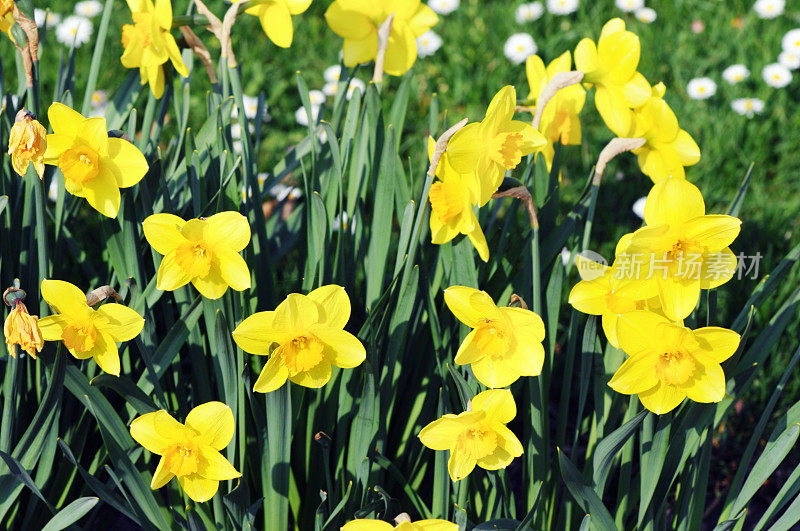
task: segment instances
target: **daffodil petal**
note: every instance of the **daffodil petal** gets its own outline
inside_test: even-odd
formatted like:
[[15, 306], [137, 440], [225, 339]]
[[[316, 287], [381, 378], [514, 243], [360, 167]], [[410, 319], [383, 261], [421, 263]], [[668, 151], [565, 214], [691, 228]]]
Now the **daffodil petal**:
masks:
[[[195, 407], [187, 414], [185, 425], [196, 431], [203, 442], [216, 450], [221, 450], [227, 447], [234, 435], [235, 423], [231, 408], [222, 402], [212, 401]], [[230, 479], [228, 478], [216, 478], [220, 479]]]
[[207, 446], [200, 446], [200, 458], [198, 461], [198, 468], [197, 473], [204, 478], [218, 481], [238, 478], [242, 475], [233, 466], [219, 451]]
[[444, 295], [445, 303], [458, 320], [470, 327], [474, 328], [479, 321], [486, 318], [495, 318], [499, 313], [496, 306], [490, 296], [486, 293], [473, 288], [462, 286], [452, 286], [444, 290]]
[[659, 383], [659, 385], [650, 390], [637, 395], [645, 408], [657, 414], [663, 414], [673, 410], [686, 398], [686, 392], [675, 386]]
[[326, 356], [330, 363], [341, 368], [353, 368], [363, 363], [366, 358], [365, 348], [359, 339], [353, 335], [343, 330], [326, 327], [315, 328], [315, 334], [326, 346]]
[[261, 373], [254, 385], [254, 392], [266, 393], [273, 391], [283, 386], [288, 378], [289, 374], [288, 368], [284, 365], [279, 356], [273, 356], [267, 362], [263, 368]]
[[131, 422], [130, 429], [131, 435], [136, 442], [152, 453], [160, 455], [164, 449], [175, 442], [180, 440], [183, 434], [184, 427], [163, 409], [155, 412], [145, 414], [138, 417]]
[[655, 184], [648, 195], [645, 205], [644, 218], [646, 223], [651, 226], [666, 225], [677, 227], [691, 219], [705, 214], [705, 206], [702, 195], [698, 188], [684, 179], [676, 178], [669, 178]]
[[216, 246], [222, 243], [234, 251], [238, 252], [244, 249], [250, 241], [251, 237], [251, 232], [249, 224], [246, 217], [237, 212], [231, 211], [225, 211], [213, 215], [205, 219], [204, 238], [211, 246]]
[[446, 415], [441, 418], [434, 421], [425, 426], [420, 432], [418, 436], [423, 445], [434, 450], [448, 450], [453, 446], [458, 437], [464, 430], [464, 425], [457, 420], [455, 415]]
[[196, 473], [185, 476], [179, 476], [178, 480], [185, 493], [194, 501], [200, 503], [210, 500], [217, 492], [219, 485], [219, 481], [205, 478]]
[[116, 343], [112, 337], [108, 333], [98, 330], [95, 339], [95, 343], [90, 352], [95, 361], [102, 370], [107, 373], [118, 377], [120, 373], [120, 360]]
[[86, 296], [82, 291], [71, 283], [59, 280], [46, 279], [41, 282], [41, 296], [57, 313], [71, 315], [78, 313], [88, 313], [90, 309], [87, 304]]
[[189, 275], [179, 264], [176, 258], [176, 252], [173, 250], [167, 253], [162, 260], [157, 273], [157, 288], [166, 291], [172, 291], [181, 287], [188, 283], [192, 279]]
[[638, 394], [643, 393], [655, 387], [659, 384], [659, 380], [654, 370], [660, 355], [653, 353], [644, 353], [630, 356], [614, 374], [608, 384], [611, 388], [620, 393], [627, 394]]
[[191, 280], [196, 289], [205, 297], [213, 300], [218, 299], [223, 296], [229, 287], [222, 275], [218, 265], [212, 264], [210, 271], [205, 277], [196, 277]]
[[236, 252], [224, 247], [219, 247], [215, 249], [215, 257], [218, 261], [218, 265], [221, 277], [226, 284], [236, 291], [243, 291], [250, 288], [251, 284], [250, 272], [244, 258]]
[[450, 476], [453, 481], [458, 481], [469, 475], [476, 465], [478, 461], [462, 452], [452, 451], [448, 463], [448, 471]]
[[320, 287], [314, 290], [307, 295], [308, 298], [318, 303], [324, 311], [319, 318], [320, 323], [332, 328], [343, 329], [349, 320], [351, 312], [351, 306], [349, 298], [344, 288], [334, 284]]
[[133, 186], [139, 182], [147, 172], [149, 168], [147, 161], [142, 152], [131, 143], [126, 140], [119, 138], [108, 138], [108, 159], [103, 159], [103, 163], [113, 175], [116, 183], [119, 188], [125, 188]]
[[130, 340], [136, 337], [141, 331], [144, 325], [144, 318], [134, 310], [121, 304], [113, 303], [109, 303], [101, 306], [97, 309], [97, 315], [101, 317], [104, 321], [102, 329], [106, 332], [117, 342], [122, 342]]
[[494, 389], [481, 392], [471, 400], [472, 411], [484, 411], [487, 417], [498, 421], [504, 424], [510, 422], [516, 415], [516, 406], [511, 392], [505, 389]]
[[151, 489], [155, 490], [160, 488], [167, 484], [176, 475], [170, 471], [165, 464], [166, 460], [162, 457], [159, 461], [151, 482]]
[[67, 324], [66, 319], [61, 315], [52, 315], [38, 319], [38, 325], [43, 341], [60, 341], [62, 338], [63, 331]]
[[187, 241], [185, 237], [181, 234], [181, 229], [187, 222], [174, 214], [161, 213], [151, 215], [144, 220], [142, 224], [145, 237], [150, 245], [161, 255], [165, 255]]
[[82, 191], [83, 195], [92, 207], [102, 214], [110, 218], [115, 218], [119, 210], [121, 200], [120, 191], [115, 179], [110, 173], [100, 171], [94, 178], [82, 183]]
[[324, 360], [309, 370], [299, 372], [293, 376], [289, 376], [290, 381], [301, 386], [312, 388], [319, 388], [325, 385], [330, 380], [332, 372], [330, 363]]

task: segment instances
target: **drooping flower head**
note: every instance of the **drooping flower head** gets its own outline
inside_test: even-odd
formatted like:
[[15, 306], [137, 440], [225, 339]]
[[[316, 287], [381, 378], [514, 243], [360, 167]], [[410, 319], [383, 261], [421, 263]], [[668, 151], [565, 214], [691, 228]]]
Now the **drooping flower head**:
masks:
[[175, 476], [186, 494], [196, 502], [206, 502], [216, 494], [220, 481], [238, 478], [242, 476], [220, 452], [225, 449], [233, 438], [235, 425], [232, 410], [222, 402], [209, 402], [193, 408], [187, 415], [185, 424], [180, 423], [164, 410], [148, 413], [134, 419], [130, 426], [130, 433], [134, 440], [150, 452], [162, 456], [151, 480], [151, 489], [155, 490], [163, 487]]
[[644, 310], [625, 314], [619, 319], [617, 333], [621, 347], [629, 356], [609, 382], [610, 387], [623, 394], [637, 394], [644, 407], [657, 414], [667, 413], [679, 405], [686, 397], [697, 402], [708, 403], [721, 401], [725, 394], [725, 377], [720, 363], [734, 354], [741, 340], [738, 333], [719, 327], [706, 327], [692, 330], [655, 313]]
[[664, 99], [665, 88], [662, 82], [652, 87], [652, 95], [644, 104], [633, 110], [634, 119], [629, 130], [617, 129], [610, 127], [617, 136], [631, 138], [645, 138], [645, 144], [632, 152], [637, 155], [640, 169], [656, 183], [670, 177], [685, 178], [684, 167], [696, 164], [700, 159], [700, 150], [690, 134], [680, 128], [676, 116]]
[[182, 77], [188, 77], [189, 71], [182, 59], [180, 51], [174, 38], [170, 32], [172, 24], [172, 11], [171, 0], [155, 0], [155, 6], [152, 0], [126, 0], [132, 14], [133, 24], [125, 24], [122, 29], [122, 43], [125, 49], [120, 61], [127, 68], [140, 68], [141, 85], [148, 84], [152, 93], [157, 99], [163, 95], [165, 80], [163, 65], [170, 60], [176, 70]]
[[14, 0], [0, 0], [0, 32], [7, 34], [12, 41], [13, 41], [10, 31], [15, 22], [13, 15], [13, 9], [15, 5]]
[[39, 325], [43, 339], [47, 341], [62, 341], [73, 356], [78, 359], [93, 359], [104, 372], [117, 376], [120, 374], [120, 360], [116, 343], [133, 339], [140, 333], [144, 325], [144, 319], [136, 311], [121, 304], [113, 303], [104, 304], [95, 309], [88, 305], [85, 294], [73, 284], [58, 280], [43, 280], [41, 286], [41, 295], [54, 311], [53, 315], [39, 319]]
[[41, 352], [44, 343], [38, 324], [38, 319], [36, 315], [30, 315], [23, 301], [25, 294], [22, 290], [10, 288], [4, 294], [4, 302], [12, 308], [5, 321], [3, 331], [9, 355], [16, 358], [16, 347], [18, 346], [33, 358], [37, 359], [37, 352]]
[[516, 167], [525, 156], [543, 148], [547, 143], [546, 138], [529, 124], [513, 119], [516, 105], [516, 92], [513, 86], [506, 86], [495, 95], [488, 108], [485, 117], [481, 122], [468, 124], [455, 133], [449, 142], [447, 152], [450, 163], [456, 172], [467, 175], [476, 180], [479, 189], [478, 206], [485, 205], [502, 182], [505, 172]]
[[13, 168], [18, 175], [25, 176], [29, 163], [33, 164], [41, 180], [43, 176], [44, 166], [43, 156], [46, 150], [46, 130], [34, 117], [29, 111], [23, 109], [17, 115], [15, 123], [11, 129], [9, 141], [8, 154], [11, 155]]
[[532, 311], [516, 307], [497, 307], [491, 297], [485, 292], [462, 286], [451, 286], [444, 291], [445, 302], [457, 319], [473, 329], [464, 339], [455, 357], [455, 363], [461, 365], [470, 364], [475, 377], [484, 385], [491, 388], [507, 387], [522, 376], [535, 376], [541, 373], [544, 360], [544, 350], [541, 343], [545, 336], [543, 320]]
[[507, 467], [514, 458], [523, 455], [523, 448], [517, 437], [506, 426], [516, 415], [516, 405], [510, 391], [503, 389], [494, 389], [481, 392], [472, 399], [468, 410], [457, 415], [448, 414], [424, 427], [418, 436], [423, 445], [434, 450], [449, 450], [448, 470], [452, 481], [458, 481], [470, 474], [476, 465], [487, 470], [497, 470]]
[[651, 95], [650, 84], [637, 70], [640, 56], [640, 44], [638, 36], [625, 29], [625, 22], [617, 17], [604, 24], [598, 44], [587, 38], [580, 41], [575, 50], [575, 60], [576, 68], [584, 73], [584, 83], [593, 85], [595, 89], [595, 104], [601, 116], [611, 130], [629, 130], [633, 121], [631, 109], [643, 105]]
[[357, 519], [346, 523], [345, 525], [341, 527], [341, 531], [458, 531], [458, 525], [445, 520], [437, 519], [426, 519], [413, 522], [409, 520], [402, 520], [395, 526], [387, 522], [379, 520], [361, 519]]
[[[306, 11], [312, 0], [256, 0], [249, 3], [245, 13], [258, 17], [265, 34], [276, 45], [283, 48], [289, 48], [293, 40], [293, 28], [292, 15], [298, 15]], [[244, 2], [248, 0], [233, 0], [233, 3]]]
[[[473, 203], [477, 201], [479, 192], [475, 180], [454, 171], [449, 163], [445, 152], [440, 159], [436, 171], [436, 176], [440, 179], [431, 185], [429, 196], [431, 206], [430, 225], [433, 244], [443, 244], [454, 239], [459, 233], [467, 236], [475, 247], [483, 261], [488, 261], [489, 251], [487, 242], [473, 209]], [[435, 142], [429, 137], [428, 146], [429, 160], [434, 150]]]
[[48, 109], [48, 117], [54, 133], [46, 136], [47, 148], [43, 156], [45, 163], [58, 166], [63, 175], [67, 192], [87, 200], [91, 206], [107, 217], [116, 217], [121, 202], [120, 189], [133, 186], [143, 178], [149, 167], [143, 154], [131, 143], [121, 138], [109, 138], [105, 117], [86, 118], [62, 103], [53, 103]]
[[405, 74], [413, 65], [417, 57], [416, 39], [438, 23], [438, 17], [434, 11], [417, 0], [335, 0], [326, 11], [325, 16], [327, 23], [336, 34], [344, 38], [343, 51], [343, 59], [346, 66], [351, 67], [374, 60], [378, 51], [378, 29], [390, 15], [394, 15], [385, 56], [384, 72], [390, 75], [397, 76]]
[[238, 292], [250, 288], [250, 272], [246, 263], [239, 253], [250, 243], [251, 231], [246, 218], [237, 212], [227, 211], [205, 218], [186, 220], [174, 215], [163, 213], [151, 215], [143, 221], [144, 236], [155, 251], [164, 256], [157, 273], [157, 289], [173, 291], [191, 282], [204, 297], [211, 299], [220, 299], [229, 286]]
[[350, 317], [350, 301], [343, 287], [335, 285], [326, 285], [314, 290], [307, 295], [292, 293], [273, 311], [259, 312], [245, 319], [233, 332], [233, 340], [247, 353], [270, 356], [254, 386], [254, 391], [264, 393], [273, 391], [284, 385], [287, 379], [303, 387], [320, 388], [331, 379], [332, 365], [342, 368], [352, 368], [361, 364], [366, 358], [364, 346], [355, 336], [343, 330]]
[[700, 297], [700, 290], [718, 287], [732, 278], [737, 266], [737, 259], [728, 247], [740, 232], [741, 219], [726, 215], [706, 215], [702, 194], [696, 187], [684, 179], [672, 177], [658, 182], [649, 193], [645, 205], [645, 226], [633, 233], [626, 249], [620, 251], [612, 269], [612, 284], [615, 289], [633, 290], [642, 300], [658, 295], [661, 308], [665, 316], [676, 321], [687, 317], [694, 309]]
[[[564, 145], [581, 145], [581, 125], [579, 115], [584, 105], [586, 93], [581, 84], [575, 84], [561, 89], [550, 99], [544, 109], [539, 129], [548, 143], [541, 149], [550, 170], [554, 156], [554, 145], [558, 142]], [[567, 51], [545, 67], [544, 63], [539, 56], [533, 55], [527, 58], [526, 65], [526, 73], [530, 91], [527, 102], [534, 106], [538, 101], [542, 91], [555, 74], [571, 71], [571, 53]]]

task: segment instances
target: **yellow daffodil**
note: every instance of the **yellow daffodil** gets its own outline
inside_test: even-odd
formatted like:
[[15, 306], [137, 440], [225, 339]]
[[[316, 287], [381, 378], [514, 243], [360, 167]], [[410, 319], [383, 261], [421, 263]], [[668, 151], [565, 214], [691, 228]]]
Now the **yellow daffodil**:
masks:
[[165, 80], [163, 65], [171, 60], [176, 71], [183, 77], [188, 77], [189, 71], [182, 59], [180, 51], [174, 38], [170, 32], [172, 25], [172, 11], [171, 0], [155, 0], [155, 6], [152, 0], [126, 0], [132, 14], [133, 24], [125, 24], [122, 29], [122, 43], [125, 48], [120, 60], [125, 68], [139, 68], [142, 85], [149, 84], [152, 93], [157, 99], [163, 95]]
[[542, 319], [534, 312], [519, 307], [497, 307], [491, 297], [485, 292], [462, 286], [453, 286], [446, 289], [444, 295], [446, 304], [459, 321], [473, 329], [464, 339], [455, 357], [455, 363], [461, 365], [470, 364], [475, 377], [485, 386], [493, 388], [506, 387], [522, 376], [535, 376], [540, 374], [544, 360], [544, 350], [541, 343], [546, 335]]
[[734, 354], [740, 342], [740, 335], [728, 329], [716, 327], [707, 327], [691, 330], [660, 315], [645, 310], [624, 314], [619, 320], [617, 332], [621, 348], [630, 356], [616, 372], [608, 384], [616, 391], [625, 394], [637, 394], [644, 407], [657, 414], [667, 413], [679, 405], [686, 397], [697, 402], [708, 403], [721, 401], [725, 394], [725, 377], [720, 364]]
[[237, 212], [227, 211], [204, 218], [185, 220], [175, 215], [162, 213], [149, 216], [143, 223], [145, 237], [155, 251], [164, 256], [157, 273], [157, 289], [173, 291], [191, 282], [204, 297], [211, 299], [220, 299], [229, 286], [238, 292], [250, 288], [250, 272], [245, 261], [238, 253], [249, 244], [251, 233], [247, 219]]
[[30, 315], [25, 305], [20, 298], [13, 303], [13, 307], [5, 321], [3, 330], [9, 354], [13, 357], [16, 357], [16, 349], [17, 345], [30, 356], [35, 359], [37, 358], [37, 352], [41, 352], [44, 343], [38, 323], [38, 319], [36, 315]]
[[497, 470], [507, 467], [514, 458], [522, 455], [524, 449], [517, 437], [505, 425], [516, 416], [516, 406], [510, 390], [494, 389], [481, 392], [473, 398], [467, 411], [457, 415], [448, 414], [424, 427], [418, 435], [423, 445], [434, 450], [449, 450], [448, 470], [452, 481], [461, 480], [471, 472], [476, 465], [487, 470]]
[[384, 72], [390, 75], [397, 76], [405, 74], [413, 65], [417, 57], [416, 39], [438, 23], [438, 17], [434, 11], [418, 0], [335, 0], [326, 11], [325, 16], [327, 23], [333, 31], [344, 39], [343, 50], [343, 61], [346, 66], [351, 67], [374, 60], [378, 50], [378, 38], [377, 31], [390, 14], [394, 15], [385, 56]]
[[[300, 14], [306, 11], [312, 0], [253, 0], [248, 3], [249, 7], [244, 12], [258, 17], [265, 34], [276, 45], [283, 48], [290, 48], [293, 38], [293, 24], [291, 16]], [[249, 0], [234, 0], [233, 3], [246, 2]]]
[[616, 18], [607, 22], [604, 26], [597, 44], [587, 38], [580, 41], [575, 51], [576, 68], [584, 73], [584, 83], [595, 86], [595, 104], [601, 116], [611, 130], [629, 130], [633, 121], [632, 108], [643, 105], [651, 95], [650, 83], [637, 71], [640, 55], [640, 44], [638, 36], [625, 29], [625, 24], [623, 20]]
[[658, 295], [663, 314], [672, 320], [684, 319], [693, 311], [699, 299], [701, 289], [711, 289], [723, 284], [732, 278], [737, 266], [737, 259], [728, 247], [739, 233], [741, 220], [725, 215], [705, 215], [705, 206], [701, 192], [685, 179], [671, 177], [656, 183], [647, 197], [644, 216], [646, 226], [633, 233], [625, 250], [615, 259], [612, 284], [615, 288], [637, 293], [640, 300]]
[[341, 531], [444, 531], [456, 531], [459, 529], [457, 524], [439, 519], [431, 519], [419, 520], [415, 522], [407, 521], [401, 521], [395, 526], [385, 521], [364, 519], [357, 519], [347, 523], [341, 527]]
[[38, 320], [43, 339], [47, 341], [62, 341], [74, 357], [78, 359], [93, 358], [103, 371], [116, 376], [120, 375], [120, 360], [116, 343], [134, 339], [143, 329], [144, 319], [137, 312], [123, 305], [115, 303], [103, 304], [95, 310], [88, 305], [85, 294], [73, 284], [58, 280], [43, 280], [41, 286], [41, 294], [44, 299], [56, 313]]
[[12, 165], [17, 175], [24, 176], [30, 163], [32, 163], [41, 180], [43, 176], [44, 166], [43, 156], [47, 145], [45, 128], [36, 120], [30, 112], [24, 110], [19, 113], [10, 133], [8, 152], [12, 159]]
[[[443, 244], [453, 239], [459, 234], [464, 234], [469, 238], [484, 262], [488, 261], [489, 251], [486, 239], [473, 209], [473, 201], [477, 200], [477, 191], [475, 187], [475, 180], [453, 171], [445, 152], [440, 159], [436, 171], [436, 176], [440, 179], [431, 185], [429, 196], [431, 206], [430, 225], [433, 244]], [[432, 138], [428, 140], [428, 156], [432, 156], [435, 143]]]
[[13, 9], [15, 5], [14, 0], [0, 0], [0, 32], [7, 34], [12, 41], [13, 41], [10, 31], [11, 27], [16, 23], [13, 16]]
[[469, 124], [459, 130], [449, 141], [447, 151], [449, 161], [455, 171], [475, 179], [479, 190], [478, 205], [484, 206], [501, 184], [506, 171], [515, 168], [523, 157], [546, 146], [547, 140], [529, 124], [513, 119], [516, 105], [516, 93], [513, 86], [506, 86], [495, 95], [488, 108], [485, 117], [481, 122]]
[[641, 106], [634, 110], [634, 119], [629, 130], [611, 128], [618, 137], [645, 138], [646, 143], [632, 152], [637, 155], [640, 169], [654, 181], [658, 182], [671, 176], [681, 178], [685, 177], [684, 167], [696, 164], [700, 159], [699, 147], [688, 133], [680, 128], [675, 114], [663, 99], [665, 89], [662, 82], [653, 87], [651, 97]]
[[[541, 149], [549, 170], [552, 166], [554, 154], [554, 145], [559, 142], [563, 145], [581, 145], [581, 125], [579, 115], [584, 105], [586, 93], [581, 85], [577, 84], [562, 88], [552, 97], [546, 105], [542, 115], [539, 130], [544, 136], [548, 143]], [[569, 50], [546, 66], [540, 57], [536, 55], [529, 56], [526, 61], [526, 74], [530, 89], [530, 93], [527, 102], [533, 105], [537, 104], [542, 90], [556, 73], [571, 71], [571, 56]]]
[[58, 166], [64, 176], [65, 188], [70, 194], [86, 198], [90, 205], [107, 217], [116, 217], [121, 200], [120, 189], [133, 186], [143, 178], [148, 169], [147, 161], [141, 152], [131, 143], [121, 138], [109, 138], [105, 117], [86, 118], [62, 103], [53, 103], [48, 110], [48, 117], [54, 133], [46, 136], [47, 148], [43, 156], [45, 163]]
[[299, 385], [312, 388], [322, 387], [331, 379], [332, 365], [342, 368], [352, 368], [361, 364], [366, 358], [364, 346], [355, 336], [343, 330], [350, 317], [350, 301], [343, 287], [335, 285], [325, 285], [306, 295], [292, 293], [273, 311], [259, 312], [245, 319], [233, 332], [233, 340], [247, 353], [270, 356], [254, 386], [254, 391], [264, 393], [273, 391], [284, 385], [287, 379]]
[[[613, 278], [613, 268], [590, 260], [578, 255], [576, 259], [576, 265], [582, 280], [573, 287], [569, 296], [569, 303], [577, 310], [583, 313], [601, 316], [601, 322], [603, 330], [610, 344], [619, 348], [616, 332], [618, 318], [625, 313], [642, 309], [649, 309], [656, 312], [660, 311], [658, 296], [647, 299], [640, 299], [638, 293], [629, 286], [617, 286]], [[622, 241], [625, 249], [632, 234], [628, 234]]]
[[134, 440], [150, 452], [162, 456], [151, 480], [151, 489], [155, 490], [162, 487], [175, 477], [186, 494], [196, 502], [206, 502], [216, 494], [220, 481], [238, 478], [242, 476], [220, 452], [225, 449], [233, 438], [235, 425], [232, 411], [227, 405], [214, 401], [197, 406], [188, 413], [185, 424], [180, 423], [164, 410], [148, 413], [134, 419], [130, 426], [130, 433]]

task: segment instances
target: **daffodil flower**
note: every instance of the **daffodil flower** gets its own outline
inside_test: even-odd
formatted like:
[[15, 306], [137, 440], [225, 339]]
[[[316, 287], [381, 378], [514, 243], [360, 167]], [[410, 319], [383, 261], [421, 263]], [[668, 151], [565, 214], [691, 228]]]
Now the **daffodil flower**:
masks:
[[469, 124], [459, 130], [449, 141], [447, 151], [449, 161], [455, 171], [469, 176], [477, 182], [478, 195], [478, 206], [484, 206], [501, 184], [506, 171], [515, 168], [521, 161], [522, 157], [541, 149], [547, 145], [545, 137], [530, 125], [521, 121], [513, 120], [516, 104], [516, 92], [513, 86], [505, 86], [494, 96], [487, 110], [485, 117], [481, 122]]
[[449, 450], [448, 471], [452, 481], [458, 481], [470, 474], [476, 465], [487, 470], [497, 470], [507, 467], [514, 458], [523, 455], [523, 448], [517, 436], [505, 426], [516, 416], [516, 405], [510, 391], [503, 389], [495, 389], [481, 392], [472, 399], [468, 411], [458, 414], [448, 414], [424, 427], [418, 436], [423, 445], [434, 450]]
[[116, 343], [133, 339], [140, 333], [144, 325], [144, 319], [135, 311], [121, 304], [111, 303], [101, 305], [96, 310], [89, 306], [85, 295], [80, 289], [68, 282], [57, 280], [43, 280], [41, 286], [41, 295], [56, 313], [38, 320], [39, 327], [43, 339], [47, 341], [62, 341], [72, 355], [77, 359], [93, 359], [104, 372], [117, 376], [120, 374], [120, 360]]
[[35, 360], [37, 357], [37, 352], [41, 352], [44, 343], [38, 323], [38, 319], [36, 315], [30, 315], [24, 303], [20, 300], [16, 300], [4, 323], [3, 331], [9, 354], [16, 359], [16, 347], [18, 346]]
[[289, 380], [304, 387], [317, 388], [324, 386], [331, 379], [332, 365], [342, 368], [352, 368], [361, 364], [366, 358], [364, 346], [355, 336], [343, 330], [350, 317], [350, 301], [343, 287], [335, 285], [325, 285], [305, 295], [292, 293], [273, 311], [259, 312], [245, 319], [233, 332], [233, 340], [247, 353], [270, 356], [254, 386], [254, 391], [265, 393], [278, 389]]
[[48, 109], [48, 117], [54, 133], [46, 136], [47, 147], [43, 157], [45, 163], [58, 166], [63, 175], [66, 191], [74, 195], [85, 198], [91, 206], [107, 217], [116, 217], [121, 202], [120, 189], [134, 186], [143, 178], [149, 167], [143, 154], [131, 143], [121, 138], [109, 138], [105, 117], [86, 118], [62, 103], [53, 103]]
[[[306, 11], [312, 0], [251, 0], [245, 13], [256, 16], [260, 21], [262, 28], [269, 39], [276, 45], [283, 48], [289, 48], [293, 40], [293, 28], [292, 15], [298, 15]], [[248, 0], [234, 0], [233, 3], [245, 2]]]
[[384, 72], [390, 75], [397, 76], [405, 74], [413, 65], [417, 57], [416, 39], [438, 23], [438, 17], [434, 11], [418, 0], [335, 0], [326, 11], [325, 18], [332, 31], [344, 39], [343, 50], [343, 59], [346, 66], [351, 67], [374, 60], [378, 50], [378, 39], [377, 30], [390, 15], [394, 15], [384, 61]]
[[612, 131], [623, 130], [630, 130], [634, 118], [631, 109], [644, 104], [650, 96], [651, 88], [648, 82], [637, 70], [640, 57], [640, 42], [638, 36], [625, 29], [625, 22], [617, 17], [608, 21], [604, 26], [597, 44], [587, 38], [580, 41], [575, 50], [575, 61], [577, 69], [584, 73], [583, 83], [595, 86], [595, 104], [602, 118]]
[[506, 387], [522, 376], [535, 376], [541, 373], [544, 360], [544, 350], [541, 343], [546, 335], [542, 319], [532, 311], [515, 307], [497, 307], [491, 297], [485, 292], [462, 286], [453, 286], [446, 289], [444, 295], [446, 304], [459, 321], [473, 329], [465, 338], [459, 348], [454, 363], [461, 365], [470, 364], [475, 377], [485, 386], [493, 388]]
[[[581, 145], [581, 125], [579, 115], [584, 105], [586, 94], [585, 90], [581, 85], [577, 84], [560, 89], [549, 101], [546, 105], [542, 116], [539, 129], [548, 143], [541, 150], [546, 161], [548, 170], [552, 167], [554, 155], [554, 145], [559, 142], [563, 145]], [[572, 62], [570, 53], [568, 50], [545, 67], [544, 63], [540, 57], [536, 55], [529, 56], [526, 61], [526, 74], [530, 89], [530, 94], [526, 101], [532, 105], [537, 103], [543, 89], [555, 74], [570, 71]]]
[[741, 219], [726, 215], [706, 215], [704, 201], [699, 189], [684, 179], [672, 177], [656, 183], [647, 197], [644, 215], [646, 226], [633, 233], [625, 250], [615, 259], [612, 284], [615, 288], [636, 292], [642, 300], [658, 295], [663, 314], [675, 321], [685, 318], [693, 311], [700, 297], [700, 290], [715, 288], [731, 279], [736, 269], [737, 259], [728, 247], [740, 232]]
[[223, 296], [229, 286], [238, 292], [250, 288], [250, 272], [245, 261], [238, 253], [246, 247], [250, 240], [251, 232], [246, 218], [237, 212], [225, 211], [206, 218], [185, 220], [175, 215], [163, 213], [151, 215], [143, 221], [144, 235], [154, 250], [164, 256], [157, 273], [157, 289], [173, 291], [191, 282], [204, 297], [215, 300]]
[[22, 110], [11, 129], [8, 145], [8, 153], [12, 159], [12, 166], [18, 175], [24, 176], [30, 163], [32, 163], [40, 179], [42, 179], [44, 170], [44, 163], [43, 156], [46, 150], [46, 129], [27, 111]]
[[[452, 169], [446, 153], [440, 158], [436, 171], [436, 176], [440, 179], [431, 185], [429, 196], [431, 206], [430, 225], [433, 244], [443, 244], [450, 241], [459, 234], [464, 234], [469, 238], [483, 261], [488, 261], [489, 251], [486, 239], [473, 209], [473, 202], [477, 200], [477, 192], [474, 180], [456, 172]], [[436, 143], [429, 136], [428, 145], [428, 155], [430, 160]]]
[[0, 32], [7, 34], [9, 38], [13, 41], [10, 31], [11, 27], [16, 23], [13, 17], [13, 8], [15, 4], [14, 0], [0, 0]]
[[708, 403], [721, 401], [725, 394], [725, 376], [720, 364], [734, 354], [741, 340], [738, 333], [719, 327], [707, 327], [691, 330], [660, 315], [644, 310], [624, 314], [619, 320], [617, 333], [621, 347], [629, 356], [609, 382], [610, 387], [623, 394], [637, 394], [645, 408], [657, 414], [667, 413], [675, 408], [687, 397], [695, 402]]
[[612, 129], [618, 137], [645, 138], [646, 143], [632, 152], [637, 155], [640, 169], [654, 181], [658, 182], [671, 176], [681, 178], [685, 177], [684, 167], [696, 164], [700, 159], [699, 147], [688, 133], [680, 128], [675, 114], [663, 99], [665, 88], [662, 82], [652, 87], [652, 95], [644, 104], [634, 110], [634, 120], [629, 131]]
[[168, 62], [172, 63], [176, 71], [183, 77], [189, 77], [189, 71], [182, 59], [180, 51], [174, 38], [170, 32], [172, 24], [172, 11], [171, 0], [155, 0], [155, 6], [152, 0], [126, 0], [132, 14], [133, 24], [125, 24], [122, 29], [122, 42], [124, 49], [121, 61], [125, 68], [139, 68], [142, 85], [149, 84], [152, 93], [157, 99], [163, 95], [165, 80], [163, 65]]
[[341, 527], [341, 531], [456, 531], [459, 529], [457, 524], [439, 519], [426, 519], [413, 522], [409, 521], [402, 521], [396, 526], [384, 521], [379, 520], [361, 519], [357, 519], [349, 522]]
[[233, 438], [235, 425], [231, 408], [221, 402], [209, 402], [193, 408], [187, 415], [185, 425], [179, 422], [163, 409], [134, 418], [130, 426], [130, 433], [134, 440], [150, 452], [161, 456], [151, 482], [151, 490], [159, 489], [176, 477], [184, 492], [195, 502], [209, 501], [218, 491], [220, 481], [238, 478], [242, 476], [220, 452], [225, 449]]

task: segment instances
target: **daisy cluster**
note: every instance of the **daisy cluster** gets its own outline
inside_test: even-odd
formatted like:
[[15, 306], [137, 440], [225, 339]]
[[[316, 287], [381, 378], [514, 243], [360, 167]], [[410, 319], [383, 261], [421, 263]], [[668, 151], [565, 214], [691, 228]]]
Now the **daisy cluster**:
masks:
[[74, 3], [74, 13], [65, 16], [50, 10], [34, 9], [35, 22], [39, 28], [55, 29], [56, 39], [59, 43], [76, 48], [86, 43], [91, 39], [93, 32], [93, 25], [91, 19], [99, 15], [103, 9], [102, 3], [97, 0], [85, 0]]

